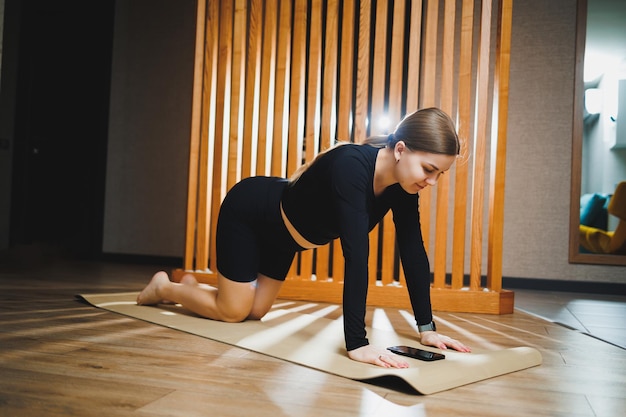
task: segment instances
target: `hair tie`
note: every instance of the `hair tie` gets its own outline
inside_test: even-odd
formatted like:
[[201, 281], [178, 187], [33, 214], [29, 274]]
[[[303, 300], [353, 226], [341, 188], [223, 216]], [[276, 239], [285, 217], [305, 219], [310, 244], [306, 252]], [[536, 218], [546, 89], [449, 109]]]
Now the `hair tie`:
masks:
[[387, 136], [387, 143], [390, 144], [395, 144], [395, 135], [392, 133]]

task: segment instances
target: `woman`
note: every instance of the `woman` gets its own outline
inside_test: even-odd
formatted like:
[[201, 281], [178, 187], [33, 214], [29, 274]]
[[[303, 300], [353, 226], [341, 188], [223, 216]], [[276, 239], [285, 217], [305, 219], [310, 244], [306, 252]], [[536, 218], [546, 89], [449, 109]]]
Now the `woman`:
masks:
[[171, 282], [165, 272], [158, 272], [138, 297], [137, 304], [154, 304], [167, 300], [178, 303], [197, 314], [212, 319], [231, 322], [262, 318], [271, 308], [297, 252], [323, 245], [340, 237], [345, 263], [343, 305], [346, 348], [351, 359], [384, 367], [406, 368], [409, 363], [381, 348], [369, 345], [365, 329], [365, 319], [368, 276], [369, 231], [392, 209], [398, 245], [411, 302], [420, 334], [420, 343], [443, 349], [450, 348], [464, 352], [471, 351], [464, 344], [437, 333], [432, 318], [430, 298], [430, 268], [421, 233], [418, 210], [418, 192], [426, 187], [435, 185], [439, 177], [451, 167], [460, 151], [460, 144], [452, 120], [439, 109], [429, 108], [410, 114], [401, 121], [393, 134], [368, 138], [363, 145], [346, 144], [332, 148], [301, 169], [289, 180], [273, 177], [250, 177], [235, 185], [223, 201], [219, 214], [216, 240], [218, 279], [218, 289], [200, 284], [190, 275], [184, 276], [180, 284]]

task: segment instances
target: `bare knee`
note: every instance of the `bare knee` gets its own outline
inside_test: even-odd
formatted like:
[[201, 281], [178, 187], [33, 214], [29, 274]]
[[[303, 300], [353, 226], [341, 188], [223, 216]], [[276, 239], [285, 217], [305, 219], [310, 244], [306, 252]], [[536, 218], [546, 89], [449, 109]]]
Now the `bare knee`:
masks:
[[216, 305], [218, 313], [218, 320], [234, 323], [246, 320], [253, 309], [256, 290], [255, 286], [248, 282], [239, 282], [230, 280], [219, 273], [218, 278], [218, 290], [216, 296]]
[[248, 312], [242, 311], [226, 311], [220, 310], [220, 320], [229, 323], [237, 323], [245, 321], [249, 316]]
[[250, 314], [248, 315], [248, 319], [253, 320], [260, 320], [271, 310], [274, 303], [266, 300], [256, 300], [252, 305], [252, 309], [250, 310]]
[[244, 302], [242, 302], [235, 304], [219, 299], [219, 292], [217, 301], [219, 313], [219, 320], [230, 323], [236, 323], [244, 321], [249, 316], [250, 312], [252, 306]]
[[260, 320], [268, 313], [270, 308], [253, 308], [249, 315], [248, 315], [247, 319], [252, 320]]

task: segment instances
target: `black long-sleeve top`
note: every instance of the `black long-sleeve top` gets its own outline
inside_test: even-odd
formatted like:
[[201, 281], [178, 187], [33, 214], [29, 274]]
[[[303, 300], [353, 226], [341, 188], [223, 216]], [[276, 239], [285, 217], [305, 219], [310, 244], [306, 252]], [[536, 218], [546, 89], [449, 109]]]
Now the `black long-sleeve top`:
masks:
[[379, 149], [368, 145], [348, 144], [331, 149], [316, 160], [301, 176], [296, 182], [287, 187], [282, 198], [282, 206], [287, 217], [301, 235], [311, 243], [324, 244], [340, 237], [345, 263], [343, 301], [345, 341], [347, 350], [353, 350], [368, 344], [365, 328], [365, 320], [368, 277], [369, 233], [391, 208], [396, 231], [396, 236], [413, 311], [417, 324], [428, 324], [432, 319], [430, 296], [430, 268], [422, 237], [418, 209], [418, 195], [406, 193], [398, 183], [388, 187], [377, 197], [374, 193], [373, 184], [376, 159]]

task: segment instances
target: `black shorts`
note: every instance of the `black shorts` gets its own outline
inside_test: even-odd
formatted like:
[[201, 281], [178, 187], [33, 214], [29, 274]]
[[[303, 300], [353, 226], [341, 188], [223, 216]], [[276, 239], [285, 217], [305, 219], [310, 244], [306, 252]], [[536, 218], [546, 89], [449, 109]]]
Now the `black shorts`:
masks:
[[280, 213], [280, 202], [283, 191], [288, 184], [287, 179], [275, 177], [250, 177], [241, 181], [230, 190], [221, 205], [218, 220], [216, 238], [217, 271], [228, 279], [237, 282], [253, 282], [259, 273], [277, 280], [285, 279], [296, 253], [303, 250], [293, 239], [285, 226]]

